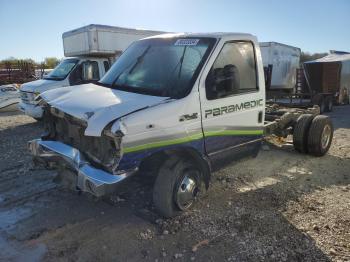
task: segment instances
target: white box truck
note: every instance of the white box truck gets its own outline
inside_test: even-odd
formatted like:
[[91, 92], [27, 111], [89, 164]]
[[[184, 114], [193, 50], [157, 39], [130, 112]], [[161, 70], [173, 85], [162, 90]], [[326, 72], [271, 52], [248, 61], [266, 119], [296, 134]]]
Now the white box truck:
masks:
[[37, 119], [42, 119], [43, 110], [35, 99], [38, 95], [45, 91], [57, 88], [87, 83], [96, 82], [108, 71], [112, 62], [134, 41], [147, 37], [164, 33], [159, 31], [143, 30], [92, 24], [70, 31], [66, 32], [62, 34], [65, 59], [52, 71], [41, 79], [23, 84], [20, 89], [21, 93], [21, 101], [19, 105], [19, 109], [26, 114]]

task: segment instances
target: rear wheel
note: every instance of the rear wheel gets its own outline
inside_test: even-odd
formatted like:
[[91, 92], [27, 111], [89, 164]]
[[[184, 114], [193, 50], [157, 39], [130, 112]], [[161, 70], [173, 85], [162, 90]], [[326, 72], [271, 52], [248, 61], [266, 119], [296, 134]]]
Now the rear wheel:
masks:
[[315, 96], [313, 100], [313, 104], [318, 105], [320, 108], [320, 112], [321, 114], [325, 112], [326, 104], [325, 105], [325, 100], [323, 96], [324, 95], [319, 94], [315, 95]]
[[198, 167], [189, 161], [174, 157], [175, 158], [170, 158], [164, 162], [160, 169], [154, 186], [153, 197], [154, 204], [159, 214], [167, 218], [173, 217], [191, 208], [199, 194], [206, 189], [202, 180], [202, 173]]
[[322, 156], [326, 154], [330, 147], [332, 141], [333, 135], [333, 126], [331, 121], [329, 117], [328, 116], [318, 115], [312, 121], [309, 132], [308, 137], [308, 152], [313, 155], [316, 156]]
[[314, 116], [311, 114], [304, 114], [300, 116], [299, 117], [294, 127], [293, 136], [293, 143], [294, 147], [298, 152], [303, 153], [307, 153], [307, 142], [309, 130], [312, 121]]

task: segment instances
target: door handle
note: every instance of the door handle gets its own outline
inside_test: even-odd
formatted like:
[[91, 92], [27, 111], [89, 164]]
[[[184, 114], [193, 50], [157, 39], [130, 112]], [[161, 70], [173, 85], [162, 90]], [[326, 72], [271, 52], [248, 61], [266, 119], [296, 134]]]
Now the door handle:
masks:
[[258, 123], [262, 123], [263, 119], [262, 120], [263, 116], [263, 111], [259, 111], [258, 116]]

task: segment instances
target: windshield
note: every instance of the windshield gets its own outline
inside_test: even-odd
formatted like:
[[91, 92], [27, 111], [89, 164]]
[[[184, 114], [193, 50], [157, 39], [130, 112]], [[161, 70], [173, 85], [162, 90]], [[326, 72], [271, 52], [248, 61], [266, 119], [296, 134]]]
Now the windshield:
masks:
[[44, 79], [51, 80], [62, 80], [66, 78], [67, 76], [72, 70], [79, 60], [77, 59], [64, 59], [60, 64], [56, 66], [54, 70], [52, 71], [47, 75], [43, 77]]
[[215, 38], [155, 38], [138, 41], [131, 45], [120, 57], [106, 74], [99, 82], [103, 85], [114, 88], [131, 92], [142, 93], [151, 95], [178, 98], [186, 96], [189, 92], [199, 72], [210, 52], [215, 42]]

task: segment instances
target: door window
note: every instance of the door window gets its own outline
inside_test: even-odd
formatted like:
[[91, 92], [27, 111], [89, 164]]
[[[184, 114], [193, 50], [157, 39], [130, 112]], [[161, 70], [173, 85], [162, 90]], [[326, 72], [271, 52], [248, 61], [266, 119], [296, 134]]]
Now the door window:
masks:
[[97, 61], [87, 61], [83, 63], [83, 80], [88, 81], [100, 80], [99, 79], [99, 69]]
[[206, 95], [208, 100], [212, 100], [226, 97], [238, 94], [250, 92], [258, 90], [255, 58], [254, 45], [250, 42], [240, 41], [238, 42], [229, 42], [224, 45], [212, 67], [207, 77], [205, 85], [206, 87]]
[[99, 70], [97, 61], [85, 61], [77, 66], [70, 75], [69, 77], [70, 85], [74, 85], [83, 84], [89, 82], [99, 81]]
[[104, 64], [105, 74], [109, 69], [110, 67], [110, 63], [108, 61], [104, 61], [103, 64]]

